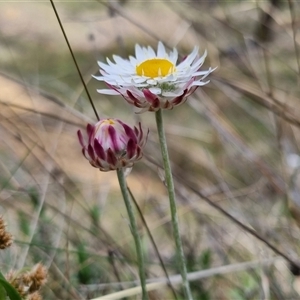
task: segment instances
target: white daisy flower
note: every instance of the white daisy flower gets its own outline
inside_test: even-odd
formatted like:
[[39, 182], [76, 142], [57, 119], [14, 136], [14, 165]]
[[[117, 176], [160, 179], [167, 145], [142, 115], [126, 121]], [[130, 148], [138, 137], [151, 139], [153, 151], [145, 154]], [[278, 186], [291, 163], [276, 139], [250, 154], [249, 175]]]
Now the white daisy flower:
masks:
[[198, 87], [206, 84], [210, 81], [203, 81], [214, 69], [210, 68], [204, 71], [199, 70], [204, 62], [207, 52], [198, 58], [198, 47], [194, 47], [193, 51], [181, 62], [177, 65], [178, 53], [175, 48], [168, 54], [162, 42], [158, 43], [157, 53], [150, 47], [142, 47], [137, 44], [135, 47], [135, 57], [130, 56], [129, 59], [124, 59], [113, 54], [114, 63], [107, 57], [107, 64], [98, 61], [101, 76], [93, 76], [98, 80], [106, 82], [110, 89], [102, 89], [96, 90], [100, 93], [110, 95], [122, 95], [126, 101], [135, 106], [142, 109], [140, 112], [149, 111], [156, 111], [160, 109], [170, 109], [185, 102], [188, 96], [192, 94]]

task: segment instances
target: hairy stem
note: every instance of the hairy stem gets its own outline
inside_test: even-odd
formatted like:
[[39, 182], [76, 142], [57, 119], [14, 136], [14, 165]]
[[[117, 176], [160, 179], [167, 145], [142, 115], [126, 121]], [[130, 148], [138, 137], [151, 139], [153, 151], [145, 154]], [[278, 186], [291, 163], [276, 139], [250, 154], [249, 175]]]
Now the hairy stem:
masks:
[[145, 266], [142, 248], [140, 238], [139, 236], [133, 209], [131, 204], [130, 201], [125, 177], [123, 169], [118, 169], [117, 174], [119, 182], [120, 187], [126, 207], [129, 218], [131, 232], [134, 238], [136, 248], [137, 256], [139, 271], [140, 278], [142, 290], [142, 298], [143, 300], [147, 300], [148, 298], [146, 287], [146, 281]]
[[169, 197], [171, 214], [172, 220], [173, 232], [176, 248], [176, 252], [179, 262], [180, 270], [182, 278], [185, 295], [185, 299], [192, 300], [192, 296], [189, 284], [187, 277], [187, 272], [184, 253], [180, 236], [178, 219], [176, 202], [174, 185], [172, 173], [170, 163], [168, 152], [166, 139], [164, 131], [163, 122], [162, 111], [161, 109], [156, 112], [156, 121], [159, 138], [161, 149], [165, 174], [165, 179], [168, 191]]

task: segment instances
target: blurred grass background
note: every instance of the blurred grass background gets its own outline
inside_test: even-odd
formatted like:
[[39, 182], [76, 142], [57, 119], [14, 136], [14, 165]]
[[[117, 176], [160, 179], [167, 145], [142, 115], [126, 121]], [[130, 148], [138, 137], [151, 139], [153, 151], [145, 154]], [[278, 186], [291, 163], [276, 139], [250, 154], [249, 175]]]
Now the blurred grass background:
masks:
[[[193, 281], [192, 288], [195, 299], [299, 299], [299, 279], [290, 272], [289, 263], [264, 243], [203, 200], [195, 190], [223, 209], [293, 260], [298, 261], [300, 232], [299, 131], [299, 34], [299, 3], [293, 0], [237, 1], [83, 1], [76, 1], [55, 1], [55, 5], [100, 117], [116, 117], [133, 124], [140, 120], [150, 131], [144, 159], [135, 166], [128, 178], [128, 183], [149, 227], [169, 275], [178, 274], [171, 231], [168, 199], [161, 177], [161, 162], [153, 113], [138, 114], [121, 98], [97, 94], [96, 89], [105, 87], [90, 76], [98, 72], [97, 60], [102, 61], [114, 54], [124, 57], [134, 54], [134, 43], [156, 47], [159, 39], [185, 56], [196, 45], [209, 52], [203, 68], [219, 66], [210, 77], [211, 82], [189, 98], [186, 104], [165, 113], [166, 130], [176, 183], [181, 228], [189, 273], [226, 265], [259, 260], [256, 267]], [[81, 154], [75, 131], [96, 120], [49, 1], [0, 1], [0, 210], [15, 238], [14, 246], [0, 253], [1, 271], [6, 272], [42, 261], [49, 269], [49, 280], [43, 291], [44, 299], [91, 299], [133, 286], [130, 282], [138, 279], [135, 252], [125, 209], [114, 172], [102, 173], [91, 167]], [[147, 278], [154, 278], [166, 276], [140, 217], [139, 222], [147, 264]], [[150, 292], [150, 299], [175, 299], [170, 287], [166, 287]], [[178, 284], [175, 288], [178, 300], [183, 297]], [[263, 265], [264, 259], [274, 258], [274, 263]], [[138, 295], [126, 299], [140, 299]]]

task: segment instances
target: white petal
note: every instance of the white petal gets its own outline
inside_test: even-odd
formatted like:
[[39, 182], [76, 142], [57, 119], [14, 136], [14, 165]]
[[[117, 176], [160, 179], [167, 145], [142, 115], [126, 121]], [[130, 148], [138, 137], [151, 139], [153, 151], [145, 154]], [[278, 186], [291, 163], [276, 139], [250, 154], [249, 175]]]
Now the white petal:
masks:
[[169, 97], [177, 97], [182, 95], [183, 93], [182, 89], [181, 91], [176, 92], [178, 93], [174, 92], [164, 92], [163, 91], [162, 96]]
[[145, 60], [144, 53], [141, 47], [137, 44], [135, 46], [135, 51], [136, 57], [138, 62], [140, 62], [144, 60]]
[[192, 49], [194, 50], [187, 56], [187, 60], [188, 59], [192, 61], [196, 58], [199, 52], [199, 48], [200, 47], [196, 46]]
[[193, 76], [199, 76], [209, 74], [213, 71], [207, 70], [205, 71], [201, 71], [192, 73]]
[[[121, 77], [119, 75], [111, 74], [104, 74], [104, 76], [102, 76], [102, 78], [106, 80], [107, 79], [112, 80], [116, 80]], [[100, 76], [99, 80], [101, 80], [101, 77], [100, 75], [99, 78]]]
[[207, 55], [207, 51], [205, 51], [205, 52], [197, 61], [193, 62], [192, 66], [193, 68], [197, 66], [200, 67], [203, 63]]
[[105, 82], [113, 86], [117, 86], [119, 84], [118, 81], [110, 79], [106, 79]]
[[204, 75], [201, 79], [202, 80], [207, 77], [210, 73], [214, 71], [217, 67], [216, 67], [213, 69], [210, 68], [208, 73]]
[[157, 57], [160, 58], [164, 58], [166, 57], [166, 53], [165, 48], [161, 41], [159, 41], [158, 44], [157, 53]]
[[119, 83], [123, 83], [132, 84], [132, 82], [131, 77], [119, 76], [120, 77], [116, 77], [116, 79]]
[[142, 87], [148, 87], [148, 84], [144, 83], [139, 83], [141, 84], [135, 84], [135, 87], [141, 88]]
[[102, 69], [99, 70], [99, 71], [101, 75], [106, 76], [110, 75], [108, 74]]
[[137, 76], [133, 77], [132, 76], [132, 81], [135, 83], [142, 83], [146, 81], [147, 79], [148, 78]]
[[114, 55], [113, 54], [113, 58], [118, 66], [119, 65], [126, 67], [126, 68], [131, 67], [131, 65], [129, 61], [121, 58], [120, 56]]
[[116, 67], [116, 64], [114, 63], [107, 57], [106, 59], [109, 66], [114, 67]]
[[143, 51], [140, 45], [136, 44], [135, 47], [135, 56], [138, 61], [144, 60], [142, 59], [144, 58]]
[[112, 89], [97, 89], [97, 92], [102, 94], [111, 95], [118, 95], [120, 94], [116, 91]]
[[171, 74], [169, 75], [164, 78], [162, 78], [161, 82], [167, 82], [172, 81], [170, 82], [177, 81], [178, 77], [173, 74]]
[[199, 47], [195, 46], [192, 52], [192, 53], [189, 54], [177, 67], [181, 66], [182, 65], [191, 65], [191, 64], [194, 60], [196, 57], [197, 56]]
[[150, 90], [150, 92], [156, 95], [162, 94], [161, 93], [161, 89], [160, 88], [152, 87], [148, 89]]
[[98, 65], [101, 69], [105, 69], [106, 67], [110, 67], [108, 65], [102, 62], [98, 61], [97, 60]]
[[147, 56], [148, 59], [155, 58], [156, 56], [155, 52], [152, 47], [148, 46], [147, 53], [148, 51]]
[[195, 81], [190, 85], [193, 86], [203, 86], [209, 83], [210, 81], [209, 80], [205, 82], [199, 81]]
[[144, 56], [144, 60], [147, 60], [148, 58], [148, 49], [146, 47], [142, 47], [143, 54]]
[[93, 77], [97, 80], [101, 81], [105, 81], [106, 77], [104, 76], [98, 76], [92, 75], [92, 77]]
[[129, 59], [132, 66], [135, 67], [137, 66], [137, 59], [134, 57], [133, 56], [129, 56]]
[[173, 52], [170, 53], [169, 58], [171, 62], [172, 62], [175, 66], [178, 58], [178, 52], [176, 48], [175, 49], [174, 47]]
[[149, 79], [145, 82], [147, 82], [147, 84], [152, 85], [156, 85], [158, 81], [153, 79]]
[[213, 68], [212, 70], [211, 66], [207, 71], [210, 73], [211, 73], [217, 69], [218, 67]]
[[98, 62], [98, 64], [100, 67], [100, 68], [104, 70], [108, 73], [113, 73], [115, 72], [115, 68], [112, 67], [108, 65], [101, 62]]

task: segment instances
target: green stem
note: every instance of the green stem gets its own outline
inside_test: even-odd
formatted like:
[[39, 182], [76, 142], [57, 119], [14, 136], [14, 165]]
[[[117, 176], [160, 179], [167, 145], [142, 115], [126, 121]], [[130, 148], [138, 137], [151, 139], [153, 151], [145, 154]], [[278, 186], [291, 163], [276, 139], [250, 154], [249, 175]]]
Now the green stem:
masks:
[[179, 259], [181, 276], [182, 276], [183, 284], [185, 295], [185, 299], [192, 300], [192, 296], [189, 284], [187, 277], [187, 272], [184, 253], [180, 236], [177, 210], [174, 185], [172, 173], [170, 163], [168, 152], [166, 139], [164, 131], [163, 122], [162, 111], [161, 109], [156, 112], [156, 121], [160, 144], [165, 172], [165, 179], [167, 186], [169, 196], [171, 215], [172, 217], [173, 233], [176, 246], [176, 251], [178, 259]]
[[132, 206], [129, 199], [129, 195], [128, 193], [126, 181], [123, 169], [118, 169], [117, 174], [119, 182], [120, 187], [126, 207], [129, 218], [131, 232], [134, 238], [136, 249], [138, 262], [140, 279], [141, 283], [142, 293], [142, 298], [143, 300], [147, 300], [148, 298], [146, 287], [146, 278], [145, 267], [142, 248], [140, 238], [138, 233], [138, 229], [136, 223], [134, 214]]

